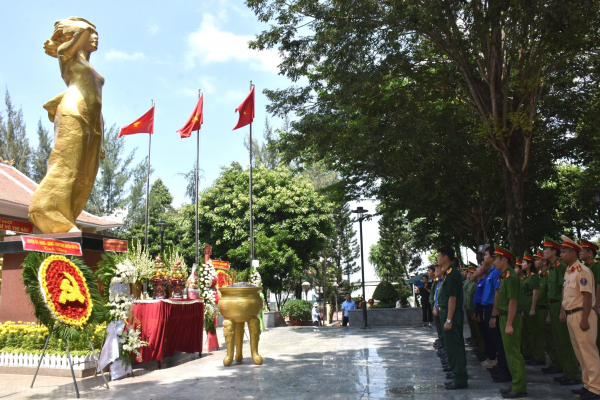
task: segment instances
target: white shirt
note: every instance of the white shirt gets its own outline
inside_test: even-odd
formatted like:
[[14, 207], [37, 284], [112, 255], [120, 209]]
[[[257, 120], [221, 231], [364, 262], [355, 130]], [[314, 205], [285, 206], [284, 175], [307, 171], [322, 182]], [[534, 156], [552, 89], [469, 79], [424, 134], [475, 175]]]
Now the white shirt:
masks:
[[317, 307], [313, 307], [312, 312], [312, 321], [314, 322], [319, 321], [319, 314], [317, 310]]

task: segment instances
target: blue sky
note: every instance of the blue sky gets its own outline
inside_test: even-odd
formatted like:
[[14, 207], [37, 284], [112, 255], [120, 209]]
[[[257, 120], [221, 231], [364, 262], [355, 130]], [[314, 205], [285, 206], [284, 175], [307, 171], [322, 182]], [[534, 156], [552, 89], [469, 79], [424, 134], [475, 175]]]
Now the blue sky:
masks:
[[[109, 125], [123, 126], [132, 122], [150, 108], [152, 99], [156, 103], [155, 128], [152, 145], [152, 165], [155, 170], [152, 180], [160, 177], [170, 189], [176, 206], [184, 202], [185, 180], [177, 174], [189, 171], [194, 166], [196, 138], [180, 139], [176, 131], [184, 124], [194, 108], [200, 87], [204, 94], [204, 124], [201, 130], [200, 167], [205, 173], [200, 188], [209, 187], [219, 174], [221, 167], [236, 161], [244, 166], [248, 166], [248, 153], [242, 144], [248, 128], [231, 131], [237, 120], [235, 109], [248, 93], [250, 79], [256, 86], [256, 115], [252, 136], [262, 139], [267, 100], [261, 90], [287, 87], [292, 83], [277, 73], [280, 60], [277, 51], [258, 52], [249, 49], [246, 43], [265, 28], [241, 0], [187, 1], [149, 1], [55, 2], [22, 0], [3, 3], [3, 22], [0, 26], [0, 86], [8, 88], [14, 104], [22, 108], [31, 144], [37, 146], [36, 127], [40, 116], [45, 127], [52, 131], [53, 127], [41, 105], [66, 89], [60, 75], [58, 61], [44, 53], [43, 42], [52, 35], [55, 20], [72, 16], [83, 17], [96, 25], [99, 36], [99, 50], [91, 55], [90, 63], [106, 80], [103, 90], [103, 115]], [[137, 147], [136, 164], [146, 156], [148, 149], [148, 134], [124, 136], [127, 153]], [[365, 223], [365, 249], [377, 241], [377, 222]], [[280, 126], [281, 120], [269, 117], [272, 126]], [[375, 278], [369, 265], [366, 280]], [[365, 207], [374, 211], [374, 205], [363, 203]]]

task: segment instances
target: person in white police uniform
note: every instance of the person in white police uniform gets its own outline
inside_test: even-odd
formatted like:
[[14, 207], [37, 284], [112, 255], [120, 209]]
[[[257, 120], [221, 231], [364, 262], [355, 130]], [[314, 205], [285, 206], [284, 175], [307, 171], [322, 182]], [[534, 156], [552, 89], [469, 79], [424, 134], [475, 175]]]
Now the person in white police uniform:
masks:
[[316, 301], [313, 305], [312, 314], [312, 318], [313, 326], [317, 327], [319, 326], [319, 322], [320, 314], [318, 311], [318, 307], [319, 305]]
[[571, 390], [575, 394], [579, 394], [581, 399], [600, 399], [600, 358], [596, 344], [597, 328], [597, 315], [592, 310], [592, 306], [595, 302], [595, 285], [591, 270], [579, 262], [578, 257], [581, 246], [566, 236], [562, 236], [561, 257], [568, 266], [564, 277], [563, 296], [560, 320], [567, 323], [573, 348], [581, 367], [583, 384], [583, 388]]

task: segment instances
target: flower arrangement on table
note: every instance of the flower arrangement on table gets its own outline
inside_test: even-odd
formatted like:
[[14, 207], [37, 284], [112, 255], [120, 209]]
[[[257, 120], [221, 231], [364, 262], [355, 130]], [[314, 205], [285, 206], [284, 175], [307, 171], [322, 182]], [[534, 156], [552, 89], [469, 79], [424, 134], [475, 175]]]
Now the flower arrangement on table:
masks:
[[136, 280], [145, 285], [152, 280], [155, 275], [156, 270], [154, 262], [148, 253], [143, 248], [141, 241], [137, 239], [133, 239], [130, 243], [129, 250], [126, 256], [127, 258], [136, 270]]
[[183, 298], [183, 291], [188, 275], [187, 267], [183, 257], [178, 251], [173, 248], [165, 250], [164, 257], [164, 263], [167, 270], [166, 278], [168, 279], [171, 285], [171, 298], [179, 299]]
[[34, 308], [34, 313], [39, 322], [46, 327], [50, 337], [55, 336], [65, 343], [80, 340], [87, 342], [94, 334], [96, 326], [105, 321], [105, 314], [104, 303], [95, 284], [88, 285], [88, 282], [95, 282], [93, 273], [79, 258], [36, 252], [29, 252], [23, 263], [23, 281], [26, 292]]
[[132, 309], [135, 298], [130, 292], [130, 285], [134, 283], [140, 275], [139, 270], [132, 261], [140, 254], [122, 253], [124, 254], [103, 254], [103, 260], [98, 265], [97, 277], [105, 285], [105, 292], [106, 306], [108, 310], [108, 319], [110, 323], [107, 329], [110, 338], [105, 342], [103, 350], [111, 346], [110, 339], [118, 340], [118, 355], [106, 361], [109, 362], [118, 361], [120, 369], [129, 369], [133, 359], [139, 359], [140, 355], [139, 349], [149, 344], [140, 338], [141, 326], [132, 316]]
[[218, 314], [216, 289], [217, 279], [217, 272], [210, 261], [205, 264], [201, 264], [197, 271], [197, 284], [200, 291], [200, 295], [204, 300], [205, 324], [204, 324], [206, 332], [212, 333], [216, 333], [216, 329], [214, 323], [214, 319]]

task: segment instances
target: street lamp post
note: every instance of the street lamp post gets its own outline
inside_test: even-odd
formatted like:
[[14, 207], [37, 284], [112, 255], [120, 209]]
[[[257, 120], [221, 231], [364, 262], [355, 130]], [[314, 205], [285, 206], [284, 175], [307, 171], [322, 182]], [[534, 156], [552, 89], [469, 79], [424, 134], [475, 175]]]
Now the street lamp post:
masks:
[[335, 294], [335, 307], [336, 321], [338, 321], [338, 288], [339, 286], [337, 282], [334, 282], [332, 286], [334, 288]]
[[156, 224], [160, 227], [161, 241], [160, 252], [161, 254], [164, 250], [164, 235], [165, 229], [168, 224], [165, 221], [161, 220]]
[[311, 285], [310, 284], [310, 283], [305, 281], [305, 282], [301, 283], [303, 284], [301, 285], [305, 293], [305, 300], [308, 301], [308, 296], [307, 298], [308, 291]]
[[363, 296], [362, 307], [362, 311], [364, 324], [360, 329], [370, 329], [367, 319], [366, 297], [365, 286], [364, 263], [363, 244], [362, 223], [364, 219], [365, 219], [371, 216], [367, 212], [369, 211], [360, 206], [358, 206], [356, 210], [352, 210], [352, 212], [357, 214], [357, 221], [359, 222], [360, 242], [361, 265], [362, 281], [362, 292]]

